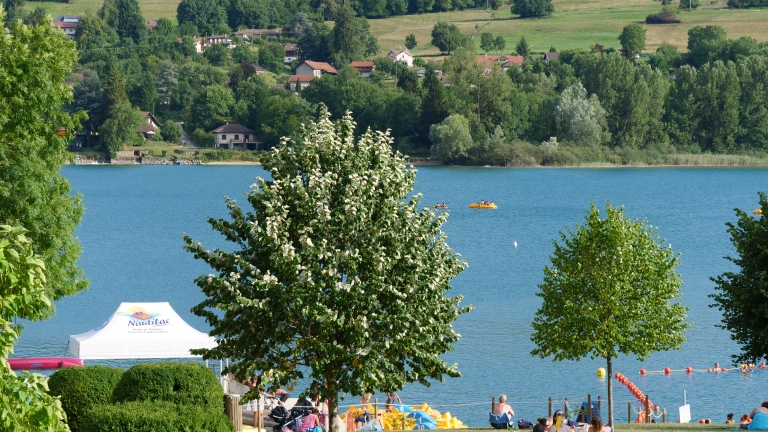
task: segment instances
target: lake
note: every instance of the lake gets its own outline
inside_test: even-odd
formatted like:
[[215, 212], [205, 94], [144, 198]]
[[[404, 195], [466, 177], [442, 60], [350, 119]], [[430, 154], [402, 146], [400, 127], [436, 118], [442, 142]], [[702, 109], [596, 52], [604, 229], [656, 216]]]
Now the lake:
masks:
[[[722, 257], [735, 253], [724, 224], [735, 220], [734, 207], [751, 211], [758, 206], [757, 192], [768, 190], [768, 169], [730, 168], [516, 169], [420, 167], [415, 191], [423, 193], [425, 206], [447, 201], [451, 213], [444, 227], [449, 243], [470, 265], [454, 282], [452, 294], [460, 294], [477, 309], [461, 317], [454, 327], [464, 336], [445, 359], [458, 363], [464, 377], [425, 387], [411, 384], [400, 393], [405, 403], [427, 402], [475, 426], [486, 425], [491, 397], [506, 392], [518, 418], [532, 420], [546, 414], [548, 396], [560, 406], [566, 397], [574, 408], [590, 395], [606, 397], [606, 383], [594, 373], [605, 361], [588, 358], [578, 362], [559, 362], [531, 357], [530, 324], [541, 301], [535, 294], [559, 232], [582, 223], [591, 201], [604, 210], [606, 201], [623, 206], [631, 218], [646, 218], [682, 257], [683, 303], [690, 308], [689, 319], [693, 322], [682, 350], [656, 353], [642, 363], [629, 356], [614, 360], [614, 370], [625, 374], [656, 403], [667, 409], [674, 421], [685, 390], [694, 420], [705, 417], [722, 424], [727, 413], [744, 414], [767, 398], [768, 370], [743, 375], [737, 372], [639, 375], [640, 367], [652, 370], [711, 367], [716, 361], [730, 366], [730, 355], [738, 351], [727, 332], [715, 327], [722, 315], [710, 306], [714, 285], [709, 278], [735, 267]], [[77, 234], [83, 247], [80, 262], [90, 281], [90, 290], [58, 302], [56, 316], [49, 321], [28, 324], [16, 349], [15, 357], [64, 356], [69, 336], [96, 328], [124, 301], [169, 301], [176, 311], [193, 326], [206, 332], [207, 324], [188, 310], [204, 298], [192, 279], [211, 270], [183, 250], [182, 232], [207, 246], [232, 249], [206, 224], [206, 216], [225, 217], [224, 195], [245, 202], [242, 195], [264, 170], [255, 166], [68, 166], [62, 170], [76, 191], [83, 194], [86, 212]], [[627, 401], [640, 408], [626, 388], [613, 381], [616, 422], [627, 422]], [[499, 210], [474, 210], [466, 207], [481, 198], [497, 202]], [[131, 365], [127, 362], [89, 361], [85, 364]], [[607, 404], [603, 404], [603, 418], [607, 420]]]

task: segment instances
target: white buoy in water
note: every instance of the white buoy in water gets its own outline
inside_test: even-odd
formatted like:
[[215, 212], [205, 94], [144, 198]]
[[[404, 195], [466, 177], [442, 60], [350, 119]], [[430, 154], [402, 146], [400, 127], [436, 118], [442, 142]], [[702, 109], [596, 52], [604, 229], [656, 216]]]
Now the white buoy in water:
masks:
[[516, 241], [515, 240], [513, 244], [516, 249], [518, 245]]

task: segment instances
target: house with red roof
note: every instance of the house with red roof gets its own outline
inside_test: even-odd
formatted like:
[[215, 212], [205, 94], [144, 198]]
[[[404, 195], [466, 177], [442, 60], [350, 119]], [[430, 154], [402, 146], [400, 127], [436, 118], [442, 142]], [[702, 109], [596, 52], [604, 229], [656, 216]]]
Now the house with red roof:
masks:
[[511, 66], [522, 66], [525, 59], [523, 56], [515, 55], [511, 55], [507, 56], [503, 55], [496, 56], [495, 55], [484, 55], [477, 55], [475, 62], [478, 67], [483, 68], [486, 72], [490, 72], [492, 68], [497, 63], [505, 73]]
[[296, 68], [295, 75], [310, 75], [321, 76], [325, 74], [330, 74], [335, 75], [339, 72], [335, 68], [326, 62], [305, 61], [301, 65]]
[[372, 71], [375, 70], [375, 65], [373, 61], [368, 60], [364, 61], [352, 61], [350, 66], [355, 69], [364, 77], [369, 77]]
[[283, 45], [285, 50], [285, 54], [284, 63], [291, 63], [299, 59], [299, 52], [300, 50], [298, 45], [294, 43], [287, 43]]

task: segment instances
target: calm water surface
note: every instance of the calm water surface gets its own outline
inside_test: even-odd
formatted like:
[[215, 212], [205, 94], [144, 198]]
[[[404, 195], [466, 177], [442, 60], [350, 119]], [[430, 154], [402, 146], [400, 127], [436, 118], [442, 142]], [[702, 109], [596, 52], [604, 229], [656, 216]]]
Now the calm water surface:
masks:
[[[721, 317], [718, 311], [708, 307], [714, 284], [708, 278], [734, 268], [722, 256], [734, 253], [724, 223], [735, 220], [733, 207], [751, 210], [757, 207], [757, 191], [768, 191], [768, 169], [685, 168], [619, 169], [497, 169], [420, 167], [415, 191], [423, 193], [425, 205], [448, 201], [451, 211], [445, 229], [450, 244], [470, 265], [455, 281], [454, 290], [477, 308], [454, 325], [463, 336], [447, 359], [458, 364], [465, 377], [434, 384], [429, 388], [413, 385], [400, 392], [406, 403], [428, 402], [472, 425], [485, 425], [491, 396], [506, 392], [519, 418], [533, 419], [546, 413], [546, 398], [581, 402], [589, 394], [606, 396], [606, 382], [595, 376], [595, 370], [605, 364], [601, 359], [559, 363], [531, 357], [530, 324], [541, 300], [534, 295], [559, 232], [582, 222], [591, 201], [604, 208], [606, 201], [624, 206], [629, 217], [646, 218], [682, 255], [683, 303], [690, 308], [689, 318], [693, 322], [682, 350], [655, 354], [642, 363], [631, 357], [616, 358], [613, 368], [627, 375], [656, 402], [675, 414], [686, 390], [694, 419], [706, 417], [722, 423], [727, 413], [745, 414], [768, 397], [768, 372], [711, 374], [705, 373], [638, 376], [641, 366], [649, 370], [703, 368], [715, 363], [730, 364], [729, 355], [737, 351], [727, 332], [714, 327]], [[206, 216], [226, 217], [223, 195], [241, 200], [256, 175], [266, 175], [260, 167], [202, 166], [65, 167], [64, 172], [76, 191], [82, 193], [87, 210], [78, 233], [83, 249], [80, 262], [92, 284], [90, 290], [57, 303], [57, 314], [51, 321], [28, 324], [16, 349], [16, 357], [64, 355], [69, 335], [96, 328], [124, 301], [168, 301], [183, 318], [200, 330], [208, 330], [205, 322], [188, 311], [203, 298], [192, 279], [211, 270], [182, 249], [182, 233], [187, 233], [207, 247], [228, 247], [205, 221]], [[615, 394], [617, 421], [626, 422], [629, 393], [617, 384]], [[467, 209], [468, 204], [479, 199], [495, 200], [500, 209], [493, 211]], [[86, 363], [128, 366], [130, 363], [90, 361]]]

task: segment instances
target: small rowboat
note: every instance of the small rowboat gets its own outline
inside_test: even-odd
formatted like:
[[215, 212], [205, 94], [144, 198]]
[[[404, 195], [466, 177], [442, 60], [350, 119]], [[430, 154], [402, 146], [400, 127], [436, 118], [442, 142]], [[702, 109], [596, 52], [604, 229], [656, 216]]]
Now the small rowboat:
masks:
[[469, 208], [478, 209], [497, 209], [497, 205], [495, 204], [486, 204], [472, 203], [469, 207]]
[[83, 360], [78, 358], [60, 357], [49, 357], [45, 358], [11, 358], [7, 360], [12, 370], [52, 370], [72, 366], [84, 366]]

